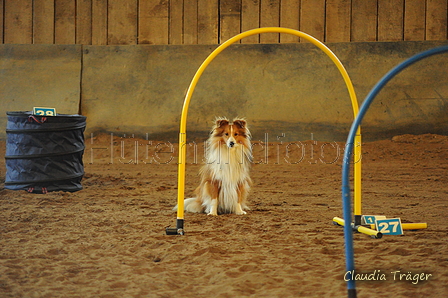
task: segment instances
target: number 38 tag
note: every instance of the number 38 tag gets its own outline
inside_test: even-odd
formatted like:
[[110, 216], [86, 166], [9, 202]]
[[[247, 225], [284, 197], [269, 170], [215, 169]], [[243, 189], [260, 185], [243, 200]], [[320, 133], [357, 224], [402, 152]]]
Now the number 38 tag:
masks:
[[33, 110], [33, 115], [42, 116], [56, 116], [56, 109], [54, 108], [36, 107], [34, 107]]
[[400, 218], [392, 218], [390, 219], [376, 219], [376, 226], [377, 230], [383, 234], [390, 235], [402, 235], [403, 231], [402, 227], [401, 220]]

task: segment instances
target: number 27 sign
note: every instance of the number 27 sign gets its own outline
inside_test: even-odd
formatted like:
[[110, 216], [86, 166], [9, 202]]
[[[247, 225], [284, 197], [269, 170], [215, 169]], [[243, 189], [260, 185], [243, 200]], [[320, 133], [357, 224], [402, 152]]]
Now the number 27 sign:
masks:
[[403, 231], [400, 218], [391, 218], [389, 219], [376, 219], [376, 226], [377, 230], [383, 234], [394, 235], [402, 235]]

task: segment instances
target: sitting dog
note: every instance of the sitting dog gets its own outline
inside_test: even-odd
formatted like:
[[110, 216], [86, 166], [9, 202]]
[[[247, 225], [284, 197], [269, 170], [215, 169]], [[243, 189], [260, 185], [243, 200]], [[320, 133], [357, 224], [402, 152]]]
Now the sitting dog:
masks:
[[200, 170], [201, 181], [195, 192], [196, 198], [189, 198], [184, 201], [184, 207], [187, 212], [201, 213], [205, 212], [209, 215], [227, 214], [232, 213], [240, 215], [247, 213], [244, 211], [249, 209], [246, 204], [246, 201], [252, 182], [249, 175], [252, 158], [251, 134], [244, 119], [234, 119], [232, 123], [226, 118], [217, 118], [207, 141], [207, 146], [205, 155], [206, 163]]

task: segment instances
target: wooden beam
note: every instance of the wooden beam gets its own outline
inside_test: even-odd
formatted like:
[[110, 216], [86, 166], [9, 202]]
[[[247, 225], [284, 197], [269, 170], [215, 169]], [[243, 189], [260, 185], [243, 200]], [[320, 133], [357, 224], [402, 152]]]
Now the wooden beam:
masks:
[[6, 0], [4, 7], [4, 43], [11, 44], [32, 44], [32, 0]]
[[175, 44], [179, 45], [183, 43], [183, 22], [184, 24], [183, 15], [183, 10], [184, 0], [170, 0], [169, 19], [169, 44]]
[[54, 0], [34, 0], [33, 19], [33, 44], [54, 44], [54, 26], [55, 22], [54, 15]]
[[[280, 0], [271, 0], [269, 1], [261, 1], [260, 14], [260, 27], [276, 27], [280, 26]], [[260, 43], [279, 43], [280, 39], [278, 33], [265, 33], [260, 35]]]
[[92, 44], [92, 0], [77, 0], [76, 3], [76, 43], [79, 44], [89, 45]]
[[404, 40], [412, 40], [414, 41], [425, 40], [425, 24], [426, 4], [426, 0], [406, 0], [405, 3], [404, 26]]
[[[323, 42], [325, 38], [325, 0], [305, 0], [307, 1], [302, 1], [301, 6], [300, 25], [301, 31], [310, 35]], [[305, 42], [307, 40], [300, 40]]]
[[[241, 30], [242, 32], [261, 27], [260, 26], [260, 0], [242, 0], [241, 23]], [[252, 35], [241, 40], [241, 43], [257, 44], [259, 41], [260, 35]]]
[[198, 44], [198, 0], [188, 0], [184, 2], [184, 11], [183, 16], [184, 14], [183, 33], [183, 44]]
[[126, 45], [137, 44], [137, 0], [108, 0], [108, 45]]
[[220, 0], [220, 43], [224, 42], [230, 38], [240, 33], [241, 33], [241, 26], [240, 22], [241, 16], [241, 0]]
[[352, 14], [351, 27], [351, 41], [377, 41], [378, 7], [377, 0], [352, 0], [352, 9], [351, 16]]
[[351, 0], [327, 0], [326, 5], [326, 20], [325, 25], [326, 35], [325, 42], [350, 42], [350, 27], [351, 19], [350, 21], [351, 9]]
[[[294, 29], [299, 30], [300, 28], [300, 4], [301, 0], [282, 0], [280, 7], [280, 26], [286, 28]], [[280, 43], [289, 43], [298, 42], [299, 38], [293, 35], [287, 34], [280, 34]]]
[[76, 44], [76, 33], [75, 20], [76, 12], [75, 1], [71, 0], [55, 0], [55, 44]]
[[448, 5], [447, 0], [427, 0], [426, 28], [426, 40], [444, 40], [448, 38], [447, 33], [447, 25], [448, 21], [447, 18], [447, 7]]
[[198, 0], [198, 44], [218, 44], [218, 32], [219, 14], [218, 16], [219, 0]]
[[392, 1], [388, 0], [378, 0], [378, 41], [398, 41], [403, 40], [404, 12], [404, 0], [396, 0]]
[[169, 22], [169, 0], [139, 0], [138, 35], [138, 44], [168, 44], [168, 40], [169, 36], [168, 32]]
[[3, 44], [4, 42], [4, 0], [0, 0], [0, 44]]
[[92, 45], [107, 45], [107, 30], [108, 22], [107, 11], [108, 7], [107, 6], [107, 2], [103, 0], [92, 0]]

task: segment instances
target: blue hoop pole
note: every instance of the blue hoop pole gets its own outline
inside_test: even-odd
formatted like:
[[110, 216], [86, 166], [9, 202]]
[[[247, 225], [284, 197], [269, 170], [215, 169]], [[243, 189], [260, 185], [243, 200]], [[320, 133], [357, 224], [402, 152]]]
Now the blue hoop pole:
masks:
[[[356, 132], [373, 100], [383, 87], [396, 75], [409, 66], [425, 58], [438, 54], [448, 52], [448, 46], [442, 46], [425, 51], [415, 55], [396, 66], [385, 75], [371, 90], [362, 104], [349, 132], [346, 144], [342, 168], [342, 192], [343, 214], [345, 223], [344, 228], [346, 262], [346, 270], [349, 271], [355, 270], [354, 261], [353, 238], [351, 208], [350, 187], [349, 183], [350, 165], [350, 159], [352, 154]], [[356, 297], [356, 289], [355, 282], [352, 277], [347, 284], [349, 297]]]

